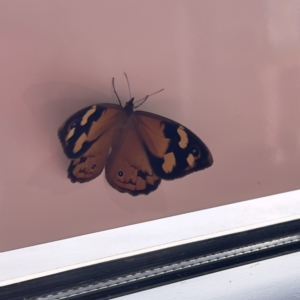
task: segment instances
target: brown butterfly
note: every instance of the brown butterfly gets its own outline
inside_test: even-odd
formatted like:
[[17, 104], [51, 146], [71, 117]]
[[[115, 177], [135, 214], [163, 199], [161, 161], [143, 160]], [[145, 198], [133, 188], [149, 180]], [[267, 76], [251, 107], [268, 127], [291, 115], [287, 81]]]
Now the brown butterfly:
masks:
[[[100, 175], [105, 167], [106, 178], [111, 186], [121, 192], [125, 192], [133, 195], [148, 194], [156, 189], [162, 180], [172, 180], [209, 167], [213, 164], [213, 158], [208, 148], [193, 132], [176, 122], [158, 115], [142, 111], [133, 110], [146, 101], [149, 95], [142, 99], [142, 103], [136, 106], [132, 97], [123, 107], [115, 89], [113, 78], [113, 88], [120, 105], [112, 104], [96, 104], [83, 109], [71, 116], [59, 129], [58, 135], [66, 155], [71, 161], [68, 170], [68, 177], [73, 182], [78, 182], [82, 183], [90, 181]], [[130, 91], [128, 80], [125, 73], [128, 85]]]

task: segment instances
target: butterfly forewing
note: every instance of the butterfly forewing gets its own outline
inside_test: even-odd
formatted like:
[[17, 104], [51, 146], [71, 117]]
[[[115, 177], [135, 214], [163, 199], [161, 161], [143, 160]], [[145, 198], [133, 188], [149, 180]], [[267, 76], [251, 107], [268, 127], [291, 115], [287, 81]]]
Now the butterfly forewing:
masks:
[[122, 109], [120, 106], [112, 104], [103, 104], [101, 105], [93, 105], [81, 110], [70, 117], [61, 127], [58, 132], [58, 135], [65, 153], [67, 157], [72, 159], [81, 157], [85, 153], [86, 153], [93, 143], [114, 125], [117, 125], [118, 116], [123, 113]]
[[210, 167], [213, 162], [212, 156], [208, 148], [193, 132], [176, 122], [160, 116], [145, 112], [139, 111], [135, 113], [136, 119], [136, 126], [140, 137], [146, 150], [149, 161], [154, 172], [157, 176], [163, 179], [170, 180], [182, 177], [194, 172]]

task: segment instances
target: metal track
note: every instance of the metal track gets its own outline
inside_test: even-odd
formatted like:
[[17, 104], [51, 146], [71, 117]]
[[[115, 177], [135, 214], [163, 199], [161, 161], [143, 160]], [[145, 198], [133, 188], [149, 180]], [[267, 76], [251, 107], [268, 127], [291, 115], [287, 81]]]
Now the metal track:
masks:
[[233, 234], [147, 253], [83, 268], [11, 285], [0, 289], [0, 299], [6, 299], [15, 300], [19, 299], [34, 300], [91, 299], [109, 299], [158, 286], [191, 278], [278, 256], [294, 252], [300, 250], [300, 219], [280, 224]]

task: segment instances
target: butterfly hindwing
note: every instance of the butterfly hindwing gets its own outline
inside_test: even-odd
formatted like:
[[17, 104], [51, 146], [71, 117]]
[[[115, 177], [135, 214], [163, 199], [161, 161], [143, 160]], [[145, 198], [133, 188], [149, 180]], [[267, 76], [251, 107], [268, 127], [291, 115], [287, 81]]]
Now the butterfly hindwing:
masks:
[[141, 140], [138, 135], [131, 118], [126, 129], [122, 134], [117, 147], [113, 149], [108, 159], [105, 169], [107, 180], [111, 186], [121, 192], [126, 192], [132, 195], [147, 194], [156, 189], [162, 180], [154, 173], [148, 159], [148, 157]]
[[170, 180], [182, 177], [196, 171], [202, 170], [211, 166], [213, 162], [212, 156], [207, 146], [191, 131], [178, 123], [166, 118], [146, 112], [139, 111], [135, 112], [136, 118], [136, 126], [138, 129], [139, 135], [143, 142], [151, 166], [155, 174], [159, 177], [166, 180]]
[[62, 126], [59, 130], [58, 135], [67, 156], [72, 159], [68, 171], [68, 176], [72, 182], [81, 182], [81, 183], [89, 181], [100, 175], [105, 165], [109, 152], [114, 140], [116, 130], [118, 127], [118, 115], [123, 112], [118, 105], [103, 104], [105, 105], [94, 105], [86, 108], [78, 112], [69, 118]]

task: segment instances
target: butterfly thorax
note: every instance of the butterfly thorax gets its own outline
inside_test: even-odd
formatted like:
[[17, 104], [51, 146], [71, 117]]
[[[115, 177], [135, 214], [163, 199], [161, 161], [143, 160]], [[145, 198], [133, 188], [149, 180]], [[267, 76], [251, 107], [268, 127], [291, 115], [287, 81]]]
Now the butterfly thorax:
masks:
[[134, 98], [132, 98], [127, 102], [126, 103], [124, 109], [125, 112], [129, 115], [131, 115], [133, 112], [134, 106], [133, 101], [134, 103]]

